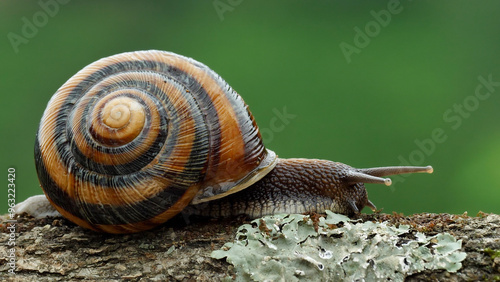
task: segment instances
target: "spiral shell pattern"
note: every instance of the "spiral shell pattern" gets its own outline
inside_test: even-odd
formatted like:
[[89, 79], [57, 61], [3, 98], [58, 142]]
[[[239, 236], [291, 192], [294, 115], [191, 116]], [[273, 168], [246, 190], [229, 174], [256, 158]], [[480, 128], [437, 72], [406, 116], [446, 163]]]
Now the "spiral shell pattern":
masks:
[[264, 176], [276, 164], [276, 156], [265, 148], [255, 121], [243, 100], [227, 83], [208, 67], [192, 59], [165, 51], [140, 51], [120, 54], [98, 60], [83, 69], [67, 81], [52, 97], [42, 117], [35, 144], [35, 160], [40, 183], [48, 199], [63, 216], [86, 228], [111, 233], [127, 233], [150, 229], [168, 220], [194, 200], [200, 202], [218, 198], [245, 188]]

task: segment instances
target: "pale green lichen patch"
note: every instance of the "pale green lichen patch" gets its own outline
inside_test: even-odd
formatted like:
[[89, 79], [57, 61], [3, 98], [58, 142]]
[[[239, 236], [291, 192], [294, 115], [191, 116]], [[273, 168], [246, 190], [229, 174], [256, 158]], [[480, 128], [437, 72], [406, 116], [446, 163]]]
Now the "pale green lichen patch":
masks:
[[342, 215], [327, 212], [327, 218], [322, 217], [315, 223], [306, 215], [274, 215], [255, 220], [250, 224], [244, 224], [238, 229], [235, 241], [224, 245], [221, 250], [214, 251], [211, 256], [217, 259], [226, 258], [229, 263], [233, 264], [239, 280], [275, 281], [320, 280], [362, 280], [369, 281], [387, 279], [394, 281], [403, 281], [406, 276], [427, 269], [444, 269], [450, 272], [454, 272], [461, 268], [461, 261], [465, 259], [466, 254], [460, 251], [461, 241], [446, 233], [433, 236], [428, 236], [412, 230], [406, 225], [395, 227], [386, 223], [360, 222], [353, 221]]

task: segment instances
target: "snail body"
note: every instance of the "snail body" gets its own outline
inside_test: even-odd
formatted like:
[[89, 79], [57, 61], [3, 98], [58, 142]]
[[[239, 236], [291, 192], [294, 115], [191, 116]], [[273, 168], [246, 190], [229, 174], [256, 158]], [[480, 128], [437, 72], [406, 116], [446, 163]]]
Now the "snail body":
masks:
[[167, 221], [189, 205], [218, 216], [244, 213], [254, 216], [280, 212], [333, 211], [348, 214], [358, 213], [365, 206], [375, 207], [368, 199], [363, 183], [375, 183], [390, 184], [390, 180], [380, 177], [391, 174], [432, 171], [432, 167], [395, 167], [368, 169], [356, 169], [346, 165], [325, 160], [279, 159], [274, 152], [265, 148], [255, 120], [241, 97], [219, 76], [206, 66], [192, 59], [164, 51], [140, 51], [119, 54], [96, 61], [74, 75], [51, 98], [41, 120], [35, 143], [35, 161], [40, 184], [49, 202], [66, 218], [85, 228], [112, 233], [129, 233], [150, 229]]

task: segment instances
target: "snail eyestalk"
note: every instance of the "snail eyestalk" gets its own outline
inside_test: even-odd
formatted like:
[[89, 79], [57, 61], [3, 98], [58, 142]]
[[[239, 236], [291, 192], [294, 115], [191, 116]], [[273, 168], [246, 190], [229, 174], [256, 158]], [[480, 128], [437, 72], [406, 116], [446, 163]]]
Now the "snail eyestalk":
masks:
[[419, 167], [413, 166], [394, 166], [392, 167], [381, 167], [361, 169], [358, 169], [359, 172], [373, 176], [377, 176], [380, 177], [400, 174], [417, 173], [433, 173], [433, 169], [432, 166]]
[[389, 187], [392, 183], [391, 179], [387, 178], [383, 178], [383, 176], [387, 176], [400, 174], [417, 173], [432, 173], [433, 171], [432, 166], [421, 167], [407, 166], [395, 166], [393, 167], [378, 167], [374, 168], [358, 169], [354, 171], [350, 171], [346, 178], [349, 184], [360, 183], [358, 182], [366, 183], [383, 184]]
[[346, 178], [349, 184], [354, 184], [359, 182], [366, 183], [383, 184], [389, 187], [392, 183], [391, 179], [387, 178], [384, 178], [357, 171], [349, 171], [349, 173]]

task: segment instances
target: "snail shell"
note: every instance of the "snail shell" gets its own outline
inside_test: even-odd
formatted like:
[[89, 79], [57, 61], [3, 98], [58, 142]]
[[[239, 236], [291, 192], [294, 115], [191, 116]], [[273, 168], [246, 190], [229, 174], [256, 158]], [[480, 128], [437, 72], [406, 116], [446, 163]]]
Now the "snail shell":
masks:
[[192, 59], [165, 51], [140, 51], [120, 54], [98, 60], [84, 68], [67, 81], [51, 98], [41, 120], [35, 143], [35, 162], [40, 183], [48, 200], [63, 216], [86, 228], [113, 233], [126, 233], [149, 229], [166, 221], [178, 213], [188, 204], [220, 198], [248, 187], [266, 175], [277, 163], [276, 155], [264, 147], [256, 122], [241, 97], [219, 76], [206, 66]]
[[206, 66], [192, 59], [165, 51], [139, 51], [116, 55], [96, 61], [83, 69], [67, 81], [52, 97], [42, 117], [35, 144], [35, 161], [39, 180], [46, 197], [37, 197], [19, 205], [18, 212], [34, 208], [33, 216], [40, 216], [40, 210], [46, 210], [47, 200], [61, 214], [82, 227], [110, 233], [130, 233], [149, 229], [163, 223], [188, 207], [189, 213], [217, 216], [244, 214], [254, 217], [272, 213], [323, 212], [327, 209], [344, 214], [357, 214], [366, 206], [376, 209], [368, 199], [364, 183], [391, 184], [391, 179], [381, 177], [396, 174], [423, 172], [432, 173], [432, 167], [383, 167], [359, 169], [340, 163], [326, 160], [296, 159], [278, 159], [275, 153], [265, 148], [255, 121], [241, 97], [221, 78]]

